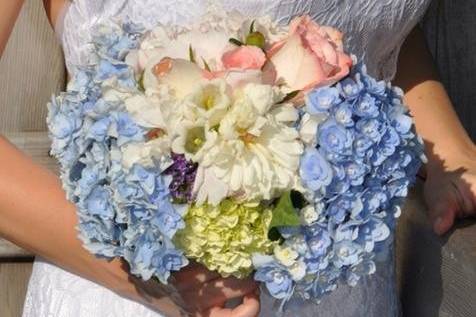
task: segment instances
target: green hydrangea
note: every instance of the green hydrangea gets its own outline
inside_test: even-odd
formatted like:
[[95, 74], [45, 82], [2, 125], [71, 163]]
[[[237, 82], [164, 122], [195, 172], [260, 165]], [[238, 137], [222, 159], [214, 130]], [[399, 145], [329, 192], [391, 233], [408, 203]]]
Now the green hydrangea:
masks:
[[185, 228], [178, 232], [175, 238], [178, 246], [184, 250], [186, 256], [202, 264], [211, 270], [217, 271], [224, 277], [232, 276], [243, 278], [249, 275], [252, 271], [252, 253], [271, 254], [274, 244], [268, 238], [268, 232], [272, 217], [272, 210], [259, 204], [238, 204], [230, 200], [225, 200], [217, 206], [206, 204], [199, 206], [191, 206], [184, 218], [186, 224]]

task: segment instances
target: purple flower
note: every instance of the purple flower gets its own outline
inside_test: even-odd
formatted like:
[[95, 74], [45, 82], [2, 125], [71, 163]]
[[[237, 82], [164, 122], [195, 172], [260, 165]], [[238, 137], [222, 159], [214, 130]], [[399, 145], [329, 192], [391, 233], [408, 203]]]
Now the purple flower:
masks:
[[193, 187], [196, 175], [198, 164], [186, 160], [185, 156], [182, 154], [178, 154], [172, 153], [173, 164], [167, 169], [164, 173], [171, 176], [172, 180], [169, 186], [171, 196], [175, 201], [177, 203], [188, 203], [192, 202], [193, 197], [192, 196]]

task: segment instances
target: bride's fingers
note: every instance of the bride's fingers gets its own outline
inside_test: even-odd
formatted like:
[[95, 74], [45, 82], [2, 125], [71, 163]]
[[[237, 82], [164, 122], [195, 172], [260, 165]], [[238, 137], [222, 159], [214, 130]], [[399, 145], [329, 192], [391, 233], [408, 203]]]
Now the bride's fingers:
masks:
[[190, 302], [194, 304], [197, 309], [202, 310], [207, 309], [214, 306], [221, 305], [230, 299], [241, 298], [246, 295], [257, 293], [258, 285], [256, 282], [250, 279], [221, 278], [204, 283], [199, 289], [188, 290], [184, 295]]
[[258, 317], [260, 310], [259, 294], [255, 293], [248, 294], [243, 297], [243, 303], [238, 306], [234, 308], [226, 308], [218, 306], [213, 307], [201, 316], [206, 317]]
[[254, 293], [245, 295], [243, 299], [243, 303], [237, 307], [232, 310], [232, 317], [258, 317], [260, 310], [260, 308], [259, 293], [257, 292]]
[[196, 264], [191, 264], [183, 269], [173, 274], [173, 278], [174, 284], [178, 290], [182, 290], [194, 288], [198, 285], [210, 281], [214, 280], [220, 277], [219, 273], [212, 271], [207, 270], [206, 268], [200, 265]]

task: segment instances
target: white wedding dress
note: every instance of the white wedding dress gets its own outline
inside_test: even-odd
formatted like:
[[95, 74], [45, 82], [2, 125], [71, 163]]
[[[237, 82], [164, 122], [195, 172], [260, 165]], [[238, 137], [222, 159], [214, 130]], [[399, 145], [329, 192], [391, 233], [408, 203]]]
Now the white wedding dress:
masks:
[[[247, 16], [269, 15], [283, 23], [289, 22], [292, 17], [297, 15], [308, 14], [321, 24], [334, 26], [345, 33], [346, 50], [365, 60], [372, 75], [389, 80], [394, 76], [399, 49], [404, 39], [425, 12], [430, 0], [218, 0], [214, 1], [206, 0], [73, 0], [65, 9], [57, 28], [62, 43], [69, 72], [74, 72], [75, 66], [85, 62], [91, 36], [90, 32], [93, 26], [111, 17], [119, 18], [127, 16], [150, 27], [159, 23], [168, 24], [186, 24], [197, 19], [205, 13], [210, 2], [222, 6], [223, 10], [237, 10]], [[102, 287], [41, 260], [36, 260], [31, 278], [24, 307], [23, 317], [160, 317], [160, 315], [134, 302], [122, 298]], [[354, 289], [342, 286], [319, 306], [301, 305], [285, 315], [291, 317], [341, 316], [395, 316], [397, 310], [394, 292], [394, 275], [392, 258], [390, 256], [375, 276], [365, 279]], [[268, 317], [274, 316], [269, 298], [264, 297], [262, 315]]]

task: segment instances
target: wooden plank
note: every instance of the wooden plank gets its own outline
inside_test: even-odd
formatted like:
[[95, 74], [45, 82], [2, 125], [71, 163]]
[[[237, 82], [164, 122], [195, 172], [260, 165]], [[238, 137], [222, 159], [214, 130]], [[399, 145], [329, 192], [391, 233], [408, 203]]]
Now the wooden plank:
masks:
[[13, 244], [8, 241], [1, 239], [0, 240], [0, 258], [31, 258], [32, 256], [29, 252], [22, 249]]
[[51, 146], [51, 142], [48, 136], [47, 132], [7, 132], [3, 134], [8, 140], [14, 144], [26, 154], [32, 158], [37, 164], [44, 166], [53, 172], [58, 174], [59, 168], [57, 161], [49, 155], [50, 148]]
[[23, 304], [27, 289], [28, 281], [31, 274], [32, 266], [32, 262], [0, 262], [0, 283], [1, 287], [0, 294], [0, 317], [20, 317], [22, 313]]

